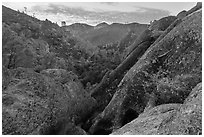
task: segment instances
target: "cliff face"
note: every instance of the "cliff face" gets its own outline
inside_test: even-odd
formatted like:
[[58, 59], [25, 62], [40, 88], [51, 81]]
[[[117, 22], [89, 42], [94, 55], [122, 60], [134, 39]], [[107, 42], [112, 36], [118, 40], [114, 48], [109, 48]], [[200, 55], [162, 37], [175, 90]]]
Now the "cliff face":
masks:
[[[121, 127], [135, 118], [144, 111], [158, 105], [172, 103], [183, 103], [185, 99], [196, 85], [202, 81], [202, 76], [201, 78], [202, 70], [202, 30], [201, 26], [202, 22], [202, 13], [200, 9], [199, 11], [195, 12], [184, 18], [180, 24], [178, 25], [171, 31], [162, 39], [158, 42], [154, 44], [145, 53], [138, 61], [126, 74], [123, 79], [118, 86], [117, 90], [112, 99], [108, 105], [100, 115], [96, 118], [91, 130], [92, 133], [96, 133], [102, 131], [106, 131], [110, 132]], [[109, 124], [107, 128], [104, 123]], [[130, 116], [134, 116], [129, 119]]]

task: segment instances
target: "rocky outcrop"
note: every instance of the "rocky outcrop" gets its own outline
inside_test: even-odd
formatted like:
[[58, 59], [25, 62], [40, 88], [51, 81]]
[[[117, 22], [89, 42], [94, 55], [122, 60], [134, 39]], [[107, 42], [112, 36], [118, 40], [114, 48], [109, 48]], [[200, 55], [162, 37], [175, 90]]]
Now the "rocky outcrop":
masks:
[[[115, 90], [114, 89], [110, 89], [110, 87], [114, 87], [117, 88], [117, 86], [122, 79], [126, 71], [130, 69], [137, 61], [149, 47], [151, 44], [151, 43], [153, 40], [151, 36], [151, 31], [147, 29], [147, 31], [146, 29], [135, 42], [134, 45], [137, 46], [123, 62], [119, 65], [114, 70], [109, 73], [106, 73], [106, 74], [96, 88], [94, 89], [93, 90], [91, 95], [99, 102], [101, 108], [104, 108], [113, 96]], [[106, 99], [101, 99], [104, 98]]]
[[202, 134], [202, 83], [199, 83], [192, 91], [189, 96], [185, 99], [184, 104], [166, 104], [154, 107], [154, 108], [150, 110], [139, 115], [139, 117], [132, 121], [113, 133], [113, 135], [159, 135], [157, 134], [164, 135], [193, 135]]
[[127, 124], [121, 128], [112, 133], [114, 135], [153, 135], [157, 132], [160, 125], [164, 119], [168, 119], [174, 115], [181, 105], [182, 104], [163, 104], [165, 105], [160, 105], [153, 108], [141, 114], [134, 120]]
[[[129, 46], [129, 50], [127, 55], [123, 62], [116, 67], [112, 72], [106, 74], [101, 81], [97, 86], [92, 92], [92, 96], [96, 99], [102, 109], [106, 106], [108, 102], [109, 102], [116, 90], [117, 86], [122, 79], [125, 74], [125, 72], [129, 70], [139, 59], [145, 52], [150, 46], [160, 35], [160, 33], [157, 32], [161, 31], [162, 32], [161, 34], [163, 34], [163, 31], [177, 18], [173, 16], [171, 16], [160, 19], [159, 21], [155, 21], [150, 27], [150, 28], [145, 30], [134, 42], [133, 44]], [[101, 99], [104, 98], [106, 99]]]
[[[201, 26], [202, 11], [197, 11], [184, 18], [181, 23], [172, 30], [162, 39], [149, 48], [145, 53], [131, 69], [127, 73], [122, 80], [118, 86], [117, 90], [112, 99], [108, 105], [104, 110], [94, 121], [94, 123], [90, 129], [90, 133], [96, 134], [102, 131], [106, 132], [111, 133], [111, 131], [119, 128], [137, 117], [143, 112], [146, 107], [150, 108], [158, 105], [170, 103], [183, 103], [186, 97], [188, 96], [194, 86], [195, 87], [202, 80], [201, 76], [202, 68], [201, 60], [202, 56], [201, 52], [202, 44], [201, 36], [202, 30]], [[150, 107], [146, 106], [150, 104]]]
[[189, 96], [185, 99], [184, 103], [177, 112], [175, 116], [169, 119], [165, 119], [161, 125], [159, 129], [159, 134], [168, 135], [168, 134], [172, 134], [193, 135], [201, 135], [202, 133], [202, 83], [199, 83], [192, 91]]
[[150, 24], [149, 30], [150, 29], [151, 30], [162, 31], [167, 30], [165, 29], [169, 27], [167, 26], [169, 26], [178, 18], [174, 16], [167, 16], [169, 17], [165, 17], [158, 20], [156, 20], [151, 23]]
[[183, 18], [187, 15], [187, 11], [185, 10], [181, 11], [179, 14], [178, 12], [177, 18], [183, 19], [181, 18]]
[[85, 118], [91, 113], [95, 105], [95, 100], [88, 95], [75, 75], [64, 70], [53, 69], [51, 70], [44, 70], [41, 74], [35, 72], [31, 69], [22, 68], [18, 68], [10, 71], [11, 77], [7, 88], [3, 90], [2, 97], [2, 120], [3, 118], [2, 127], [3, 127], [2, 132], [4, 134], [67, 134], [65, 133], [74, 134], [71, 130], [83, 132], [79, 128], [74, 126], [77, 125]]
[[[79, 30], [88, 30], [84, 37], [97, 44], [97, 48], [91, 44], [90, 45], [82, 38], [76, 37], [69, 32], [48, 20], [41, 21], [36, 18], [32, 18], [24, 13], [17, 12], [3, 6], [2, 9], [2, 123], [2, 134], [31, 134], [35, 135], [44, 134], [54, 135], [58, 134], [63, 135], [67, 134], [71, 135], [102, 134], [191, 134], [201, 134], [202, 126], [202, 109], [201, 84], [202, 64], [202, 41], [201, 37], [202, 33], [202, 9], [201, 11], [202, 3], [197, 3], [197, 5], [188, 11], [179, 13], [176, 17], [172, 16], [166, 17], [151, 23], [150, 27], [143, 32], [139, 37], [137, 31], [144, 30], [148, 25], [134, 23], [128, 24], [123, 24], [116, 23], [96, 29], [93, 31], [89, 31], [89, 26], [79, 24]], [[121, 52], [128, 56], [124, 61], [120, 60], [122, 56]], [[109, 35], [104, 35], [107, 31]], [[121, 39], [123, 40], [118, 44]]]

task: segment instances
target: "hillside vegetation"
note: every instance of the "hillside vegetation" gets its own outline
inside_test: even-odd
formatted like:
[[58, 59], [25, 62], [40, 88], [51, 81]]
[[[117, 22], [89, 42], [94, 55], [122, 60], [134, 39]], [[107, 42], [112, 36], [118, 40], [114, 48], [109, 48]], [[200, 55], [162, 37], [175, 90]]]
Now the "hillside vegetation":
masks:
[[90, 42], [93, 45], [97, 46], [102, 45], [119, 43], [123, 38], [128, 37], [127, 35], [132, 31], [136, 32], [135, 33], [134, 36], [135, 36], [134, 38], [138, 37], [147, 27], [149, 25], [144, 24], [134, 23], [128, 24], [124, 24], [114, 23], [109, 25], [105, 23], [101, 23], [95, 26], [92, 26], [85, 24], [76, 23], [69, 26], [66, 26], [64, 27], [65, 29], [70, 31], [77, 36], [78, 36], [83, 39]]
[[43, 21], [6, 7], [2, 5], [2, 134], [7, 135], [121, 135], [202, 135], [202, 3], [198, 3], [188, 11], [182, 11], [176, 16], [168, 16], [155, 21], [148, 25], [135, 23], [127, 24], [114, 23], [110, 25], [104, 22], [95, 26], [77, 23], [69, 26], [60, 27], [56, 24], [48, 20]]

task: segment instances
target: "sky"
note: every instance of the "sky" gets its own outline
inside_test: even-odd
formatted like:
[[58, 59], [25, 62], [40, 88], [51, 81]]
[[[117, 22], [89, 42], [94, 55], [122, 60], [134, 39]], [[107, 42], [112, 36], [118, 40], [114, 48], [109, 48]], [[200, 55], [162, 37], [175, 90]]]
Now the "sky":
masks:
[[96, 25], [102, 22], [113, 23], [113, 22], [122, 23], [129, 23], [133, 22], [144, 23], [146, 24], [153, 20], [162, 18], [163, 17], [171, 15], [177, 15], [180, 11], [184, 10], [188, 10], [197, 4], [194, 2], [3, 2], [2, 4], [12, 9], [21, 11], [25, 11], [24, 7], [28, 8], [26, 10], [27, 14], [43, 20], [47, 19], [53, 22], [57, 22], [61, 26], [61, 21], [65, 21], [67, 25], [75, 23], [84, 23], [92, 25]]

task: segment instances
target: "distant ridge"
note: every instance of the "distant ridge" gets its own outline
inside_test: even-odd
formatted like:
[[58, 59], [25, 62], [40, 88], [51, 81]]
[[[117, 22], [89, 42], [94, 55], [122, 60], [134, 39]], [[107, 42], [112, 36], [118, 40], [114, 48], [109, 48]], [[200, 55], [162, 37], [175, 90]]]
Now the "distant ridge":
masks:
[[120, 42], [124, 37], [126, 37], [131, 30], [135, 30], [136, 36], [136, 37], [148, 27], [148, 24], [140, 24], [135, 22], [126, 24], [119, 23], [115, 23], [109, 24], [105, 22], [103, 22], [96, 25], [97, 26], [92, 26], [87, 24], [81, 23], [75, 23], [71, 25], [67, 26], [64, 26], [64, 28], [68, 31], [69, 31], [76, 36], [76, 35], [86, 41], [88, 41], [92, 44], [96, 46], [103, 45], [107, 44]]

